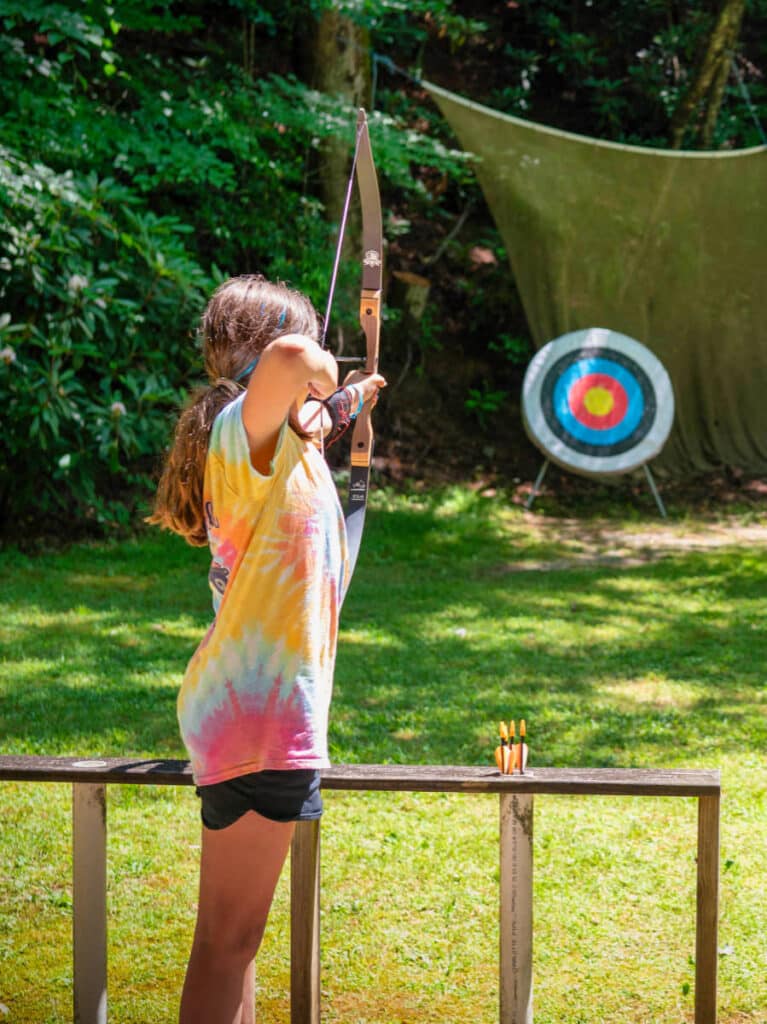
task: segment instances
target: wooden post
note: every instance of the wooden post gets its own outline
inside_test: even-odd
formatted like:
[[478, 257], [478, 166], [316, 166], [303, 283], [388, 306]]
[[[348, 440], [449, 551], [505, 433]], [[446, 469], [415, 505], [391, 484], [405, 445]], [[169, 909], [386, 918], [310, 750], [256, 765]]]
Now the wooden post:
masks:
[[695, 1024], [715, 1024], [717, 1015], [718, 918], [719, 862], [719, 827], [720, 799], [718, 795], [698, 797], [697, 895], [695, 979]]
[[73, 991], [75, 1024], [107, 1024], [107, 932], [106, 909], [106, 788], [104, 784], [73, 783]]
[[291, 849], [291, 1024], [320, 1024], [320, 820], [297, 823]]
[[500, 795], [500, 1024], [533, 1024], [532, 988], [533, 894], [532, 885], [533, 850], [533, 795], [511, 793]]

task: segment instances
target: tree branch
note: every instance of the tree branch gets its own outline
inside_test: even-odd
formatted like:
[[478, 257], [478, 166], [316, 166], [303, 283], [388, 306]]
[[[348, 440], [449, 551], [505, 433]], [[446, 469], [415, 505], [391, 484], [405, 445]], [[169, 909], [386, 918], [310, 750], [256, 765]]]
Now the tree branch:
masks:
[[701, 137], [704, 148], [710, 142], [719, 112], [732, 59], [732, 54], [739, 35], [745, 8], [746, 0], [723, 0], [719, 13], [693, 83], [678, 105], [671, 120], [671, 145], [673, 149], [681, 149], [688, 128], [696, 116], [701, 103], [706, 101]]

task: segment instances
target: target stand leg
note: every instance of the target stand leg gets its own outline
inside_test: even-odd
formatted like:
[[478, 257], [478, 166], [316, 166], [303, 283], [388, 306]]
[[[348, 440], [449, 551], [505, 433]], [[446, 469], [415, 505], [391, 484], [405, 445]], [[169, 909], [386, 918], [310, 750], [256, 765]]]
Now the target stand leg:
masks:
[[662, 518], [667, 518], [667, 513], [660, 495], [658, 491], [653, 477], [648, 464], [646, 462], [643, 466], [648, 482], [651, 491]]
[[549, 464], [549, 460], [547, 458], [543, 464], [533, 485], [532, 490], [525, 505], [526, 509], [530, 509], [539, 492]]

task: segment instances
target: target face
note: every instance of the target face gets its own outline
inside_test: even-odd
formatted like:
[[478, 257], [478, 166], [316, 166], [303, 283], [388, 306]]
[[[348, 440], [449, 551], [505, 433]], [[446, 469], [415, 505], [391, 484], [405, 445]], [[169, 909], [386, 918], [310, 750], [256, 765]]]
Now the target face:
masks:
[[523, 385], [523, 413], [526, 428], [531, 439], [547, 456], [566, 468], [586, 473], [602, 474], [627, 472], [647, 462], [659, 452], [667, 438], [673, 422], [674, 404], [671, 381], [663, 365], [646, 347], [628, 336], [602, 328], [590, 328], [569, 333], [548, 343], [536, 355], [528, 366]]

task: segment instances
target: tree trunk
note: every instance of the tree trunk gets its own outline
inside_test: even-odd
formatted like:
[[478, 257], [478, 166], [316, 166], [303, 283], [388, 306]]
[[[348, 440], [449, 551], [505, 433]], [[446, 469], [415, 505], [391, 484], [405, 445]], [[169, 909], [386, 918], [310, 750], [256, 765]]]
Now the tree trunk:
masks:
[[256, 27], [254, 22], [249, 21], [247, 17], [243, 14], [242, 21], [243, 63], [243, 70], [247, 76], [253, 79], [254, 75], [255, 59], [255, 46], [256, 36], [255, 31]]
[[721, 106], [726, 85], [730, 72], [732, 57], [731, 49], [720, 62], [709, 92], [707, 102], [705, 114], [700, 133], [701, 149], [710, 149]]
[[[371, 62], [369, 34], [334, 9], [326, 9], [320, 18], [313, 46], [314, 84], [318, 90], [329, 95], [340, 96], [349, 101], [350, 105], [356, 107], [368, 105], [371, 91]], [[327, 141], [322, 148], [320, 158], [320, 192], [330, 221], [336, 221], [340, 218], [350, 166], [355, 120], [350, 116], [348, 138]]]
[[688, 128], [693, 121], [700, 123], [699, 108], [704, 103], [703, 124], [697, 127], [703, 149], [710, 145], [720, 108], [735, 46], [739, 36], [746, 0], [723, 0], [718, 16], [709, 38], [708, 44], [692, 84], [678, 105], [671, 120], [671, 145], [673, 149], [681, 149]]

